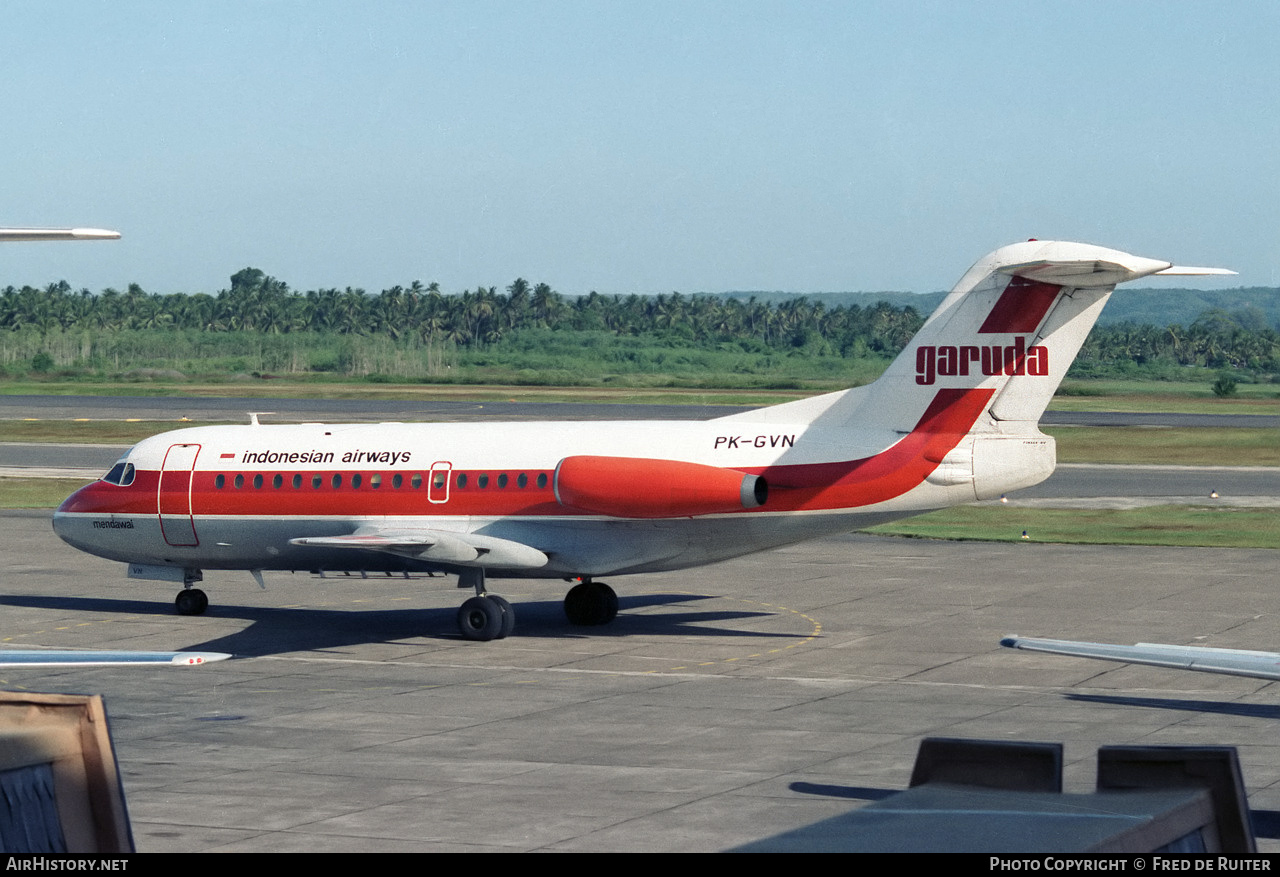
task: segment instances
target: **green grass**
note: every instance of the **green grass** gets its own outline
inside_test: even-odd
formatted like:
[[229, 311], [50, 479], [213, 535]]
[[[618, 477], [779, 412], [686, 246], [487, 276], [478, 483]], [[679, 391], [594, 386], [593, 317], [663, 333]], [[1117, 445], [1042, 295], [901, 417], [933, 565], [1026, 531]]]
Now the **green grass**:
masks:
[[1114, 411], [1131, 413], [1236, 414], [1280, 414], [1280, 387], [1275, 384], [1239, 384], [1237, 396], [1222, 398], [1214, 396], [1208, 383], [1188, 383], [1124, 381], [1066, 381], [1048, 406], [1050, 411], [1075, 412], [1091, 412]]
[[[1280, 437], [1274, 429], [1241, 428], [1051, 427], [1043, 430], [1057, 439], [1058, 462], [1079, 463], [1280, 466]], [[0, 421], [0, 441], [42, 443], [131, 444], [151, 436], [181, 427], [213, 424], [175, 421], [85, 421], [26, 420], [22, 421]]]
[[[1184, 506], [1154, 506], [1128, 510], [1083, 510], [1037, 509], [987, 505], [955, 507], [872, 528], [867, 533], [953, 540], [1224, 547], [1241, 548], [1280, 548], [1280, 513], [1273, 509]], [[1029, 535], [1027, 540], [1022, 539], [1023, 530]]]
[[768, 405], [811, 396], [827, 390], [822, 386], [806, 389], [727, 389], [723, 388], [608, 386], [595, 387], [517, 386], [506, 384], [432, 384], [370, 383], [352, 379], [335, 380], [255, 380], [250, 383], [193, 383], [146, 385], [111, 383], [105, 384], [0, 382], [0, 395], [75, 395], [156, 398], [193, 397], [201, 398], [380, 399], [429, 402], [433, 400], [571, 402], [622, 404]]
[[27, 421], [0, 421], [0, 441], [30, 443], [65, 443], [130, 445], [149, 437], [167, 431], [194, 426], [215, 425], [210, 423], [171, 421], [77, 421], [31, 420]]
[[[601, 375], [591, 386], [539, 385], [536, 378], [543, 373], [529, 370], [495, 371], [493, 382], [437, 383], [399, 382], [319, 374], [281, 378], [241, 376], [223, 381], [197, 380], [138, 382], [107, 378], [95, 380], [50, 377], [42, 380], [16, 379], [0, 381], [0, 394], [89, 395], [157, 397], [342, 398], [432, 399], [578, 401], [639, 404], [646, 403], [768, 405], [873, 381], [885, 363], [876, 362], [844, 375], [794, 374], [773, 387], [743, 384], [744, 377], [757, 382], [760, 377], [706, 370], [690, 377], [666, 373]], [[1113, 411], [1159, 413], [1280, 414], [1280, 383], [1240, 383], [1235, 397], [1219, 398], [1211, 394], [1211, 380], [1183, 382], [1069, 378], [1052, 401], [1049, 410], [1079, 412]], [[510, 381], [527, 373], [530, 380]]]
[[87, 483], [85, 479], [53, 478], [24, 478], [0, 477], [0, 508], [11, 509], [52, 509], [57, 507], [67, 496]]
[[1220, 428], [1102, 427], [1047, 427], [1042, 430], [1057, 440], [1058, 463], [1162, 464], [1195, 465], [1280, 466], [1280, 434], [1276, 429], [1258, 428]]

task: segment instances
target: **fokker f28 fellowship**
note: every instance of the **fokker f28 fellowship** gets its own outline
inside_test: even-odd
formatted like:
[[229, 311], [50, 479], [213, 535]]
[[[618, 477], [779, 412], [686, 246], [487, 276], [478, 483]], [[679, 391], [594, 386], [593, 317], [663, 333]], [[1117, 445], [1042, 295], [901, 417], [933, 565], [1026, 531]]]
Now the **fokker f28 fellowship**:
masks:
[[209, 600], [195, 585], [205, 569], [249, 570], [261, 585], [263, 570], [450, 573], [475, 593], [458, 610], [458, 628], [467, 639], [488, 640], [510, 634], [515, 614], [507, 600], [485, 590], [487, 578], [559, 578], [575, 583], [563, 602], [570, 623], [604, 625], [617, 615], [617, 595], [599, 577], [688, 568], [1005, 493], [1043, 481], [1055, 468], [1054, 441], [1039, 431], [1037, 422], [1116, 284], [1151, 275], [1233, 273], [1219, 269], [1186, 268], [1082, 243], [1031, 241], [999, 248], [973, 266], [882, 376], [870, 385], [702, 422], [651, 422], [291, 425], [220, 426], [175, 430], [132, 447], [102, 479], [73, 493], [54, 514], [53, 527], [65, 541], [87, 552], [129, 564], [129, 576], [183, 583], [175, 604], [181, 614], [201, 614]]

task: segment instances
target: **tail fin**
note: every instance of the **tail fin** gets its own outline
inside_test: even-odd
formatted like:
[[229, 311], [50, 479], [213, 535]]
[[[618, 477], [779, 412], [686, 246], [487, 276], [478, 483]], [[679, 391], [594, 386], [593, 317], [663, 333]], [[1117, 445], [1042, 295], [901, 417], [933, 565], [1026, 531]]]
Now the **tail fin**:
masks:
[[[867, 386], [733, 416], [758, 422], [809, 424], [851, 448], [876, 453], [910, 435], [934, 449], [922, 452], [930, 471], [923, 478], [936, 487], [963, 492], [971, 499], [987, 498], [1043, 481], [1055, 468], [1054, 440], [1038, 432], [1038, 422], [1117, 283], [1157, 274], [1231, 274], [1221, 269], [1179, 268], [1168, 263], [1086, 244], [1034, 240], [1000, 248], [973, 265], [880, 378]], [[939, 508], [953, 500], [937, 500]]]
[[800, 422], [827, 427], [885, 427], [904, 434], [915, 428], [941, 390], [984, 390], [992, 396], [972, 432], [1036, 433], [1036, 425], [1117, 283], [1157, 274], [1231, 274], [1223, 269], [1185, 268], [1089, 244], [1034, 240], [999, 248], [972, 266], [882, 376], [871, 385], [740, 415], [741, 419]]

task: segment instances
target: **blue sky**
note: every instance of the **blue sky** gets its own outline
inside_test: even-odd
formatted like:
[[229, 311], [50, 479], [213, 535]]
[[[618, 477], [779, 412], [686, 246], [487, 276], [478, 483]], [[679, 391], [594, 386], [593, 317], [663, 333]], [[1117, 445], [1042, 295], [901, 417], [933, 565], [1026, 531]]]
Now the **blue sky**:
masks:
[[1176, 262], [1232, 267], [1240, 277], [1197, 286], [1280, 285], [1280, 5], [1273, 2], [840, 3], [700, 2], [133, 2], [8, 3], [0, 42], [4, 225], [100, 225], [124, 232], [118, 243], [6, 245], [0, 252], [0, 285], [66, 280], [94, 290], [137, 282], [150, 292], [217, 291], [240, 267], [255, 266], [299, 289], [439, 282], [446, 291], [508, 283], [518, 275], [565, 292], [933, 290], [949, 287], [974, 260], [995, 247], [1030, 237], [1082, 240]]

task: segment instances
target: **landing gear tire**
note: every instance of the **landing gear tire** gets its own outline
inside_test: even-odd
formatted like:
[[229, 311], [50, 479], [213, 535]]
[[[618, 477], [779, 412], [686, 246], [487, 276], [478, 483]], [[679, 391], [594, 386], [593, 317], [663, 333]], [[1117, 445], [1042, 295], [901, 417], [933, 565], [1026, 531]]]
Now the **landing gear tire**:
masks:
[[495, 603], [502, 609], [502, 622], [498, 633], [494, 639], [501, 639], [505, 638], [511, 634], [514, 628], [515, 620], [515, 614], [514, 609], [510, 603], [504, 598], [496, 594], [487, 594], [485, 598]]
[[201, 615], [207, 610], [209, 603], [208, 597], [202, 590], [195, 588], [180, 590], [175, 599], [175, 607], [178, 614], [186, 616]]
[[615, 620], [618, 610], [618, 598], [612, 588], [602, 582], [584, 582], [570, 589], [564, 600], [564, 611], [570, 623], [577, 626], [598, 626], [607, 624]]
[[487, 595], [473, 597], [465, 601], [458, 610], [457, 621], [460, 633], [466, 639], [476, 641], [487, 641], [499, 638], [506, 618], [510, 618], [513, 625], [514, 614], [503, 610], [502, 606]]

